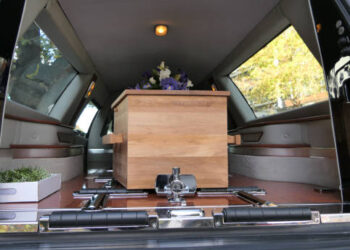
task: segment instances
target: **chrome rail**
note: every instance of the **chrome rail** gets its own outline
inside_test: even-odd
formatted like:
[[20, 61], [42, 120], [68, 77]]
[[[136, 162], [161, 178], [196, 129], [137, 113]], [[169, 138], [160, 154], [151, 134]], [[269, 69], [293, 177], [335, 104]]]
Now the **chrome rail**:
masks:
[[[148, 230], [182, 228], [219, 228], [234, 227], [257, 226], [297, 226], [336, 223], [350, 223], [350, 213], [321, 214], [317, 211], [311, 211], [312, 216], [310, 220], [299, 220], [293, 221], [289, 220], [283, 221], [262, 221], [248, 222], [244, 221], [238, 222], [225, 222], [223, 214], [221, 211], [222, 208], [198, 209], [179, 208], [173, 209], [161, 209], [159, 208], [147, 210], [148, 216], [148, 225], [125, 225], [102, 227], [84, 227], [86, 226], [78, 227], [56, 228], [49, 227], [49, 214], [41, 216], [42, 212], [38, 213], [39, 219], [31, 221], [7, 220], [0, 221], [0, 232], [70, 232], [77, 232], [75, 231], [86, 232], [91, 231], [96, 229], [110, 231], [116, 231], [128, 228], [133, 228], [139, 230]], [[104, 211], [114, 211], [112, 210], [103, 209], [101, 210], [88, 210], [85, 212]]]

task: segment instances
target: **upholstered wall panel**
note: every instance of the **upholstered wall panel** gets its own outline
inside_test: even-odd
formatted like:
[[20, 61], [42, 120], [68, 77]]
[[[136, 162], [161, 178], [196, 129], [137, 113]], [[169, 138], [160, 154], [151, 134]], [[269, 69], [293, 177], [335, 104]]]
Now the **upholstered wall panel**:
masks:
[[337, 188], [339, 187], [339, 181], [337, 164], [335, 159], [320, 157], [289, 157], [267, 156], [259, 156], [245, 155], [229, 154], [229, 172], [239, 174], [253, 178], [264, 180], [277, 181], [293, 182], [311, 184], [318, 186]]
[[0, 171], [10, 169], [14, 169], [22, 167], [40, 167], [47, 170], [51, 173], [60, 173], [63, 181], [69, 180], [79, 175], [83, 174], [83, 155], [61, 158], [39, 158], [17, 159], [12, 159], [12, 153], [10, 149], [0, 149]]
[[59, 126], [43, 124], [34, 123], [18, 121], [8, 119], [4, 119], [3, 132], [1, 140], [1, 148], [8, 148], [12, 144], [24, 144], [47, 145], [54, 145], [59, 144], [59, 141], [57, 135], [58, 132], [68, 132], [72, 131], [72, 129]]
[[334, 147], [334, 143], [331, 124], [329, 119], [325, 120], [313, 121], [308, 122], [298, 123], [278, 124], [268, 125], [260, 127], [254, 127], [243, 129], [238, 132], [241, 134], [249, 134], [259, 132], [263, 133], [259, 141], [255, 142], [245, 142], [243, 136], [243, 144], [287, 144], [302, 144], [309, 145], [312, 147], [319, 147], [330, 148]]

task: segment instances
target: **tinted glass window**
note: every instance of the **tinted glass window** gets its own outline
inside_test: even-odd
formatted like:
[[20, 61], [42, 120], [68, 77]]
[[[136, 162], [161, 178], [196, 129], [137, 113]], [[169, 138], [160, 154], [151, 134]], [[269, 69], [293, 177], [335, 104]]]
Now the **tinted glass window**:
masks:
[[111, 120], [108, 124], [107, 130], [107, 134], [112, 134], [113, 132], [113, 120]]
[[96, 105], [94, 103], [90, 101], [85, 107], [75, 124], [75, 129], [80, 131], [84, 133], [87, 133], [94, 118], [98, 111], [98, 109]]
[[257, 117], [262, 117], [326, 100], [328, 99], [322, 68], [318, 62], [311, 53], [298, 34], [295, 29], [291, 26], [283, 32], [229, 75], [245, 97]]
[[40, 28], [34, 22], [18, 41], [16, 45], [11, 71], [11, 75], [8, 93], [8, 98], [14, 101], [27, 106], [40, 112], [48, 115], [62, 93], [77, 73], [70, 63], [66, 60], [58, 49]]

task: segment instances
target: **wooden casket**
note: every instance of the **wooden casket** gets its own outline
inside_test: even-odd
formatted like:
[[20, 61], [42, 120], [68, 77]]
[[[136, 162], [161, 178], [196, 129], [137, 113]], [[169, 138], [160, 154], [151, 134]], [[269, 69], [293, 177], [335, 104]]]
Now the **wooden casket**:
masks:
[[178, 166], [181, 170], [181, 174], [194, 174], [199, 188], [228, 187], [228, 154], [227, 145], [228, 141], [227, 130], [227, 98], [230, 93], [226, 91], [178, 91], [156, 90], [125, 90], [111, 106], [114, 111], [114, 133], [103, 137], [104, 144], [113, 144], [113, 160], [114, 178], [128, 189], [154, 189], [156, 176], [160, 174], [170, 174], [173, 167]]

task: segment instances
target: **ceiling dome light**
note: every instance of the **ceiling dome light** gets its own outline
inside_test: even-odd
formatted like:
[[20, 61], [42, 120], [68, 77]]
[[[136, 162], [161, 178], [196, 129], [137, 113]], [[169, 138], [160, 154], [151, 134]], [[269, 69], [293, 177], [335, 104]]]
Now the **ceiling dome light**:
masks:
[[155, 28], [155, 34], [158, 36], [163, 36], [167, 35], [167, 33], [168, 27], [165, 25], [156, 25]]

